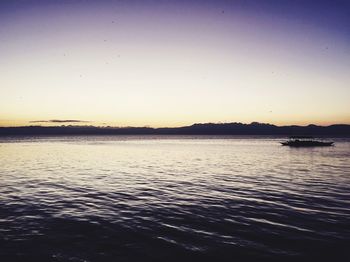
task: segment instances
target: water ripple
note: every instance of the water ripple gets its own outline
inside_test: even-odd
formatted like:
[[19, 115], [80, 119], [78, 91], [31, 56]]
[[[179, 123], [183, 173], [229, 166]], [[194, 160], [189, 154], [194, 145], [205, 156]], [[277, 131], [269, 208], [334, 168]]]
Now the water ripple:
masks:
[[63, 138], [0, 140], [0, 261], [181, 261], [230, 261], [235, 260], [264, 261], [337, 260], [343, 260], [350, 255], [347, 246], [350, 240], [350, 163], [350, 141], [343, 139], [330, 149], [294, 150], [279, 146], [278, 139], [226, 139], [158, 137], [149, 138], [107, 137]]

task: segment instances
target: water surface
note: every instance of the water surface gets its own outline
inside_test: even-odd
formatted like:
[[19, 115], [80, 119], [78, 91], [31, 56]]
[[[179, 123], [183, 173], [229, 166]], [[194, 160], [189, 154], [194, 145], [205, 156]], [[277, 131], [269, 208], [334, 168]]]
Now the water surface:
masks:
[[205, 261], [285, 261], [350, 259], [350, 139], [336, 139], [336, 146], [327, 148], [291, 148], [279, 146], [279, 138], [229, 137], [167, 137], [104, 136], [92, 137], [0, 138], [0, 261]]

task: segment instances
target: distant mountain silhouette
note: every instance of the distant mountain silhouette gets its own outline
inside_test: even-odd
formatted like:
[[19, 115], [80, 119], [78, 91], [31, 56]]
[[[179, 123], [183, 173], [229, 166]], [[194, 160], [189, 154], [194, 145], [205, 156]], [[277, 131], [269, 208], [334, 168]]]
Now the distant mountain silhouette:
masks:
[[282, 136], [298, 135], [329, 136], [350, 137], [350, 125], [341, 124], [326, 126], [309, 125], [307, 126], [298, 126], [294, 125], [288, 126], [279, 126], [254, 122], [250, 124], [236, 123], [228, 123], [216, 124], [212, 123], [196, 124], [188, 126], [173, 128], [161, 128], [139, 127], [105, 127], [83, 126], [56, 126], [52, 127], [38, 126], [6, 127], [0, 127], [0, 136], [10, 136], [19, 135], [23, 136], [58, 135], [284, 135]]

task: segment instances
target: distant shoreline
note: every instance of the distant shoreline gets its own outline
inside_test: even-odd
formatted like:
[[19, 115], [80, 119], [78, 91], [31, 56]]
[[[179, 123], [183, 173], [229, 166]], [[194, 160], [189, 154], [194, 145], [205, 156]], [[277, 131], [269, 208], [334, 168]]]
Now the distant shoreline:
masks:
[[215, 135], [219, 136], [226, 135], [258, 135], [288, 136], [297, 135], [326, 136], [345, 137], [350, 137], [350, 125], [344, 124], [340, 124], [325, 126], [310, 125], [306, 126], [298, 126], [294, 125], [288, 126], [279, 126], [254, 122], [250, 124], [234, 123], [229, 123], [215, 124], [211, 123], [199, 124], [194, 124], [190, 126], [171, 128], [132, 127], [106, 127], [84, 126], [32, 126], [10, 127], [0, 127], [0, 136], [61, 136], [84, 135]]

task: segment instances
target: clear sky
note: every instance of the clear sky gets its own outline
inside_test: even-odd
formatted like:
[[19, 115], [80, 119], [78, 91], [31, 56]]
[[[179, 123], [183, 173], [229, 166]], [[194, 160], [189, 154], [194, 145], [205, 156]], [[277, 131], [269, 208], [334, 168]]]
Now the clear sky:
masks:
[[266, 122], [280, 125], [289, 124], [317, 124], [350, 123], [350, 1], [301, 1], [297, 0], [255, 1], [154, 1], [145, 0], [141, 1], [37, 0], [1, 0], [0, 5], [0, 126], [31, 125], [60, 125], [60, 122], [36, 122], [32, 121], [67, 120], [79, 120], [88, 122], [71, 122], [77, 124], [124, 126], [178, 126], [204, 122]]

